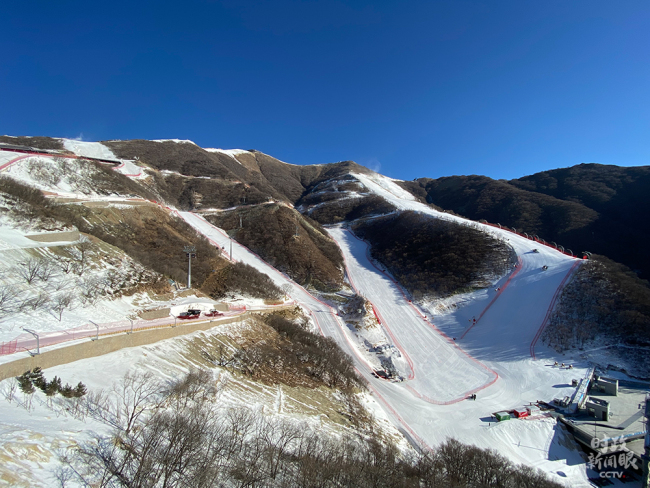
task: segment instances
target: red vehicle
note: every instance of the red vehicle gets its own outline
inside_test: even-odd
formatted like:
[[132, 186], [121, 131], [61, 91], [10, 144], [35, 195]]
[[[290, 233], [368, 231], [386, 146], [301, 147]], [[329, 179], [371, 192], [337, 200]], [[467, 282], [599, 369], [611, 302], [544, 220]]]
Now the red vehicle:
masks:
[[221, 312], [214, 309], [213, 309], [208, 312], [205, 312], [205, 316], [210, 317], [215, 317], [224, 316], [224, 313]]
[[178, 315], [178, 319], [192, 319], [197, 318], [200, 316], [201, 312], [200, 310], [191, 309], [186, 312], [183, 312]]

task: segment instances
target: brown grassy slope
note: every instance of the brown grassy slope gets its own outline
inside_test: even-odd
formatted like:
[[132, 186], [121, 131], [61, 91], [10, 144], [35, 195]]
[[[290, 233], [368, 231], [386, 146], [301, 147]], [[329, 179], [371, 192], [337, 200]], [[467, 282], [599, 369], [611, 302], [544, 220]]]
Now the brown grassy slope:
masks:
[[229, 292], [238, 292], [261, 298], [276, 298], [282, 294], [266, 276], [253, 269], [244, 269], [230, 264], [220, 256], [220, 252], [183, 220], [172, 215], [155, 205], [138, 203], [132, 206], [88, 206], [80, 204], [56, 204], [42, 196], [42, 192], [5, 177], [0, 179], [0, 192], [11, 196], [18, 217], [43, 221], [50, 227], [75, 226], [80, 230], [120, 249], [145, 266], [184, 284], [187, 279], [187, 259], [183, 250], [184, 246], [195, 246], [197, 257], [192, 264], [193, 286], [220, 297]]
[[391, 213], [397, 209], [382, 197], [375, 195], [368, 195], [360, 198], [341, 198], [327, 202], [315, 208], [309, 215], [313, 219], [324, 225], [339, 223], [345, 221], [353, 221], [360, 218]]
[[179, 143], [171, 141], [159, 142], [143, 140], [131, 140], [129, 141], [101, 141], [104, 145], [110, 148], [119, 158], [128, 159], [134, 159], [138, 157], [140, 161], [155, 169], [172, 171], [191, 176], [205, 176], [236, 180], [240, 176], [237, 162], [224, 155], [208, 152], [193, 143]]
[[116, 194], [123, 196], [138, 197], [148, 200], [157, 200], [157, 195], [148, 188], [137, 181], [130, 178], [108, 167], [93, 161], [88, 161], [87, 165], [91, 165], [96, 169], [92, 178], [93, 188], [98, 193], [107, 195]]
[[225, 208], [246, 203], [259, 203], [273, 199], [286, 200], [285, 196], [267, 183], [255, 165], [244, 165], [227, 155], [209, 152], [192, 143], [179, 143], [171, 141], [159, 142], [140, 140], [102, 142], [119, 157], [131, 159], [138, 157], [140, 161], [159, 171], [165, 170], [180, 173], [180, 175], [156, 174], [153, 179], [153, 186], [168, 203], [186, 209], [209, 208]]
[[58, 150], [64, 150], [63, 143], [59, 140], [48, 137], [38, 136], [34, 137], [22, 136], [15, 137], [7, 136], [0, 136], [0, 143], [15, 145], [20, 145], [32, 147], [39, 149]]
[[269, 200], [269, 192], [262, 192], [257, 187], [251, 186], [239, 181], [219, 179], [211, 179], [188, 177], [172, 174], [157, 173], [153, 174], [151, 184], [152, 188], [169, 204], [182, 209], [193, 210], [208, 208], [227, 208], [244, 204], [259, 204]]
[[358, 235], [370, 242], [372, 255], [386, 266], [400, 283], [417, 299], [424, 297], [443, 297], [471, 287], [487, 286], [490, 278], [503, 275], [511, 269], [514, 262], [514, 254], [509, 246], [483, 232], [464, 225], [432, 218], [412, 211], [357, 223], [353, 229]]
[[180, 218], [173, 216], [154, 205], [144, 205], [129, 207], [88, 207], [80, 205], [59, 205], [56, 210], [65, 220], [78, 227], [81, 231], [95, 236], [122, 249], [135, 259], [147, 266], [182, 283], [187, 281], [187, 258], [182, 249], [186, 246], [196, 246], [198, 258], [192, 262], [193, 284], [200, 286], [213, 270], [224, 266], [227, 262], [219, 256], [219, 251]]
[[254, 379], [270, 384], [282, 383], [292, 387], [317, 388], [321, 387], [334, 388], [344, 392], [350, 392], [355, 388], [364, 388], [364, 383], [357, 376], [350, 356], [343, 352], [333, 339], [314, 334], [299, 325], [276, 314], [265, 315], [262, 323], [255, 324], [264, 339], [257, 338], [244, 344], [228, 359], [231, 367], [249, 375]]
[[185, 246], [195, 246], [197, 258], [192, 260], [192, 285], [217, 299], [229, 293], [240, 293], [259, 298], [277, 298], [282, 296], [280, 290], [271, 282], [269, 278], [253, 268], [230, 264], [220, 256], [220, 250], [211, 244], [184, 221], [153, 205], [128, 208], [91, 208], [76, 206], [62, 209], [63, 214], [84, 232], [94, 235], [107, 242], [119, 247], [142, 264], [183, 284], [187, 282], [187, 268], [188, 260], [183, 250]]
[[[339, 289], [343, 282], [343, 261], [338, 247], [317, 222], [303, 216], [293, 209], [277, 204], [245, 207], [235, 210], [204, 215], [210, 222], [228, 231], [235, 239], [255, 252], [272, 265], [285, 272], [300, 284], [311, 285], [320, 290]], [[298, 227], [298, 236], [296, 237], [296, 223]], [[242, 224], [240, 229], [240, 216]]]
[[363, 172], [369, 170], [352, 162], [346, 162], [323, 165], [301, 166], [284, 163], [266, 154], [253, 150], [237, 155], [235, 159], [227, 155], [209, 152], [191, 143], [161, 142], [133, 140], [129, 141], [103, 141], [118, 157], [132, 159], [137, 157], [144, 163], [155, 169], [172, 171], [196, 178], [183, 178], [177, 175], [159, 175], [155, 177], [154, 185], [166, 201], [187, 209], [210, 208], [222, 208], [249, 203], [256, 204], [272, 199], [294, 203], [313, 186], [326, 179], [345, 174], [351, 170]]

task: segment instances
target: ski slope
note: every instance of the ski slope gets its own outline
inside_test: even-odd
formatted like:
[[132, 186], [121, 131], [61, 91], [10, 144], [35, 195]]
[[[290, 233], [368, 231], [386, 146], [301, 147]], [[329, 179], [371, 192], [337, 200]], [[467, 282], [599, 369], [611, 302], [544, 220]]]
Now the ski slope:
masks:
[[[513, 461], [537, 467], [554, 476], [556, 481], [574, 486], [588, 486], [584, 462], [571, 446], [572, 440], [552, 419], [518, 420], [497, 424], [492, 421], [492, 412], [522, 406], [531, 402], [572, 395], [571, 379], [585, 376], [587, 367], [569, 358], [556, 357], [564, 362], [573, 362], [575, 367], [571, 370], [554, 367], [546, 361], [533, 360], [529, 353], [530, 341], [534, 338], [557, 287], [573, 265], [574, 261], [559, 253], [557, 257], [545, 249], [529, 254], [530, 241], [513, 243], [524, 265], [463, 341], [453, 341], [450, 335], [466, 330], [465, 316], [480, 313], [493, 299], [489, 292], [479, 292], [467, 307], [443, 317], [434, 317], [435, 326], [429, 322], [409, 303], [392, 280], [368, 261], [365, 244], [340, 227], [329, 231], [343, 249], [349, 281], [373, 303], [387, 332], [402, 352], [405, 382], [393, 383], [372, 377], [370, 364], [359, 340], [334, 311], [246, 248], [232, 241], [234, 259], [245, 262], [270, 276], [277, 285], [291, 284], [290, 295], [308, 311], [323, 334], [334, 338], [345, 351], [351, 355], [360, 374], [368, 380], [370, 390], [385, 408], [388, 416], [410, 440], [423, 448], [434, 446], [450, 437], [485, 448], [494, 448]], [[217, 245], [229, 251], [231, 241], [227, 234], [191, 212], [179, 212], [182, 218]], [[418, 202], [387, 190], [392, 182], [377, 186], [403, 207], [420, 210]], [[465, 400], [466, 393], [478, 390], [478, 401]], [[551, 268], [542, 274], [536, 270], [542, 260]], [[501, 325], [514, 337], [494, 333]]]
[[[495, 284], [495, 288], [476, 294], [469, 306], [463, 307], [461, 312], [440, 317], [437, 325], [454, 337], [458, 337], [459, 345], [486, 359], [514, 360], [530, 355], [532, 341], [536, 336], [558, 288], [581, 261], [506, 230], [500, 229], [441, 212], [414, 200], [411, 195], [404, 195], [405, 191], [391, 180], [379, 175], [368, 175], [354, 174], [371, 191], [383, 197], [400, 210], [412, 210], [438, 218], [478, 226], [482, 230], [504, 240], [513, 247], [519, 258], [519, 268], [515, 269], [509, 281], [507, 276]], [[535, 345], [543, 356], [555, 356], [555, 352], [545, 349], [540, 343]], [[472, 326], [472, 318], [477, 318], [477, 324]], [[542, 266], [548, 266], [547, 270], [543, 271]], [[491, 302], [489, 309], [485, 310]]]
[[[363, 340], [328, 306], [201, 217], [189, 212], [177, 212], [180, 216], [228, 254], [231, 245], [234, 259], [251, 265], [270, 276], [278, 286], [290, 285], [289, 295], [305, 309], [323, 334], [333, 338], [352, 357], [359, 372], [367, 380], [371, 391], [383, 406], [388, 417], [412, 442], [423, 448], [434, 446], [450, 437], [485, 448], [494, 448], [514, 462], [538, 467], [556, 476], [557, 482], [568, 482], [570, 486], [587, 486], [584, 462], [570, 446], [572, 441], [551, 419], [519, 420], [496, 424], [491, 419], [492, 412], [519, 407], [531, 402], [573, 395], [571, 379], [584, 377], [587, 366], [568, 356], [562, 356], [535, 342], [558, 289], [579, 261], [507, 231], [483, 225], [482, 229], [508, 241], [520, 257], [520, 266], [489, 289], [468, 295], [463, 307], [442, 315], [435, 315], [410, 304], [398, 286], [368, 259], [367, 245], [342, 228], [332, 228], [330, 232], [344, 254], [349, 282], [373, 304], [386, 334], [400, 351], [401, 359], [397, 364], [406, 379], [403, 383], [393, 383], [373, 377], [369, 353], [362, 346]], [[418, 211], [435, 217], [467, 223], [465, 219], [436, 211], [420, 203], [391, 180], [377, 175], [354, 175], [371, 191], [385, 198], [399, 209]], [[101, 147], [77, 146], [75, 150], [90, 157], [108, 157]], [[573, 370], [552, 367], [554, 360], [574, 364]], [[9, 173], [20, 171], [21, 163], [7, 167]], [[478, 394], [478, 401], [465, 400], [472, 391]], [[540, 253], [531, 252], [536, 246]]]
[[60, 139], [67, 150], [78, 156], [98, 159], [120, 161], [122, 164], [112, 169], [132, 178], [138, 178], [143, 177], [143, 173], [142, 168], [131, 161], [119, 159], [108, 147], [99, 142], [91, 142], [68, 139]]
[[62, 138], [64, 139], [60, 139], [66, 149], [78, 156], [100, 159], [116, 160], [118, 159], [114, 153], [106, 146], [98, 142], [91, 142]]

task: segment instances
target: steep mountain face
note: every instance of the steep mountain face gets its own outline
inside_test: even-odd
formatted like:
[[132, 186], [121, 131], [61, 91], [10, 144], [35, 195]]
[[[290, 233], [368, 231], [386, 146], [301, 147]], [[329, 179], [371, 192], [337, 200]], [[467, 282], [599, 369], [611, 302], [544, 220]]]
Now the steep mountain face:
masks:
[[[318, 224], [331, 224], [393, 213], [398, 209], [365, 187], [354, 174], [373, 174], [370, 170], [350, 161], [322, 165], [300, 166], [288, 164], [255, 150], [204, 149], [189, 141], [157, 141], [131, 140], [103, 142], [118, 158], [134, 160], [144, 168], [142, 177], [134, 180], [95, 164], [94, 188], [78, 187], [75, 176], [89, 166], [56, 157], [51, 171], [30, 170], [32, 182], [44, 189], [56, 179], [80, 192], [117, 193], [163, 202], [178, 208], [206, 213], [211, 222], [232, 232], [236, 238], [303, 284], [313, 284], [324, 290], [343, 285], [341, 256]], [[576, 253], [587, 251], [605, 255], [632, 268], [642, 277], [650, 277], [650, 257], [642, 245], [650, 233], [650, 226], [642, 216], [650, 211], [650, 202], [646, 197], [650, 188], [650, 167], [630, 168], [590, 164], [545, 172], [511, 181], [497, 180], [482, 176], [455, 176], [436, 179], [424, 178], [399, 184], [421, 200], [475, 220], [485, 219], [555, 242]], [[0, 142], [24, 145], [67, 153], [70, 145], [58, 139], [43, 137], [5, 137]], [[217, 212], [235, 207], [237, 211]], [[244, 221], [240, 230], [240, 216]]]
[[576, 202], [598, 212], [598, 218], [567, 237], [577, 245], [609, 257], [628, 266], [639, 273], [642, 278], [650, 279], [650, 261], [645, 244], [650, 236], [650, 223], [646, 217], [650, 211], [650, 166], [625, 168], [611, 165], [589, 164], [582, 164], [573, 167], [544, 172], [509, 182], [515, 186], [533, 192], [541, 193], [569, 202]]
[[119, 158], [136, 159], [159, 172], [154, 178], [154, 184], [164, 199], [184, 209], [215, 208], [225, 208], [237, 205], [256, 204], [272, 200], [284, 201], [294, 204], [312, 187], [323, 181], [353, 170], [367, 172], [366, 168], [349, 161], [324, 165], [298, 166], [285, 163], [258, 151], [227, 151], [215, 149], [204, 149], [191, 142], [130, 140], [132, 141], [103, 141]]
[[[153, 169], [145, 183], [149, 189], [167, 203], [182, 209], [201, 211], [239, 207], [238, 211], [209, 213], [203, 213], [212, 223], [229, 231], [238, 240], [303, 285], [311, 285], [322, 290], [339, 289], [343, 284], [343, 260], [338, 248], [318, 224], [292, 208], [293, 204], [311, 199], [317, 204], [323, 197], [321, 191], [337, 179], [349, 177], [350, 172], [369, 172], [366, 168], [349, 161], [325, 165], [299, 166], [287, 164], [258, 151], [204, 149], [188, 141], [134, 141], [108, 141], [103, 143], [121, 158], [135, 159]], [[263, 205], [270, 202], [283, 202], [284, 205]], [[240, 216], [243, 220], [240, 230]], [[297, 226], [301, 231], [296, 235]]]
[[650, 277], [650, 259], [642, 243], [650, 234], [650, 225], [645, 217], [650, 207], [650, 201], [647, 197], [650, 187], [650, 167], [626, 168], [593, 164], [585, 164], [569, 168], [550, 171], [511, 181], [495, 180], [482, 176], [458, 176], [435, 179], [422, 178], [412, 182], [404, 182], [403, 187], [429, 202], [475, 220], [485, 219], [491, 222], [500, 223], [560, 244], [576, 253], [587, 251], [603, 254], [632, 268], [644, 278]]

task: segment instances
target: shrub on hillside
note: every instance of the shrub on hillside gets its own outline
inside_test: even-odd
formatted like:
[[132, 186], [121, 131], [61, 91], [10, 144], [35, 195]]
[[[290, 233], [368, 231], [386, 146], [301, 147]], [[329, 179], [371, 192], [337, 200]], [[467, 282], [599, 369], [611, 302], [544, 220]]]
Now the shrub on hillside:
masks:
[[395, 215], [359, 222], [353, 226], [353, 231], [370, 243], [372, 256], [386, 266], [400, 283], [417, 299], [428, 296], [435, 297], [443, 297], [467, 288], [487, 286], [491, 280], [506, 273], [514, 264], [514, 252], [506, 243], [472, 227], [431, 217], [411, 211], [406, 211]]
[[273, 266], [285, 272], [293, 279], [303, 285], [309, 285], [321, 290], [339, 289], [343, 281], [343, 259], [337, 245], [327, 234], [320, 224], [283, 205], [270, 204], [265, 206], [248, 207], [227, 212], [222, 212], [205, 216], [210, 222], [228, 231], [237, 240], [256, 253]]
[[260, 272], [255, 268], [242, 262], [236, 262], [227, 265], [218, 270], [216, 270], [208, 276], [200, 289], [213, 298], [217, 299], [222, 298], [231, 293], [237, 293], [255, 298], [270, 299], [278, 299], [282, 297], [283, 293], [266, 274]]
[[650, 346], [650, 287], [647, 281], [639, 279], [630, 269], [603, 256], [592, 255], [592, 259], [584, 261], [562, 293], [543, 336], [544, 341], [558, 350], [565, 350], [572, 347], [582, 347], [586, 342], [598, 338], [603, 345], [617, 345], [621, 344]]
[[268, 315], [265, 322], [278, 332], [279, 336], [284, 340], [278, 345], [283, 357], [291, 358], [294, 368], [302, 369], [310, 376], [317, 379], [329, 387], [343, 389], [362, 386], [361, 382], [355, 371], [354, 365], [350, 356], [346, 354], [332, 338], [328, 338], [312, 333], [297, 324], [277, 315]]
[[361, 218], [371, 216], [387, 214], [395, 211], [397, 209], [382, 197], [375, 195], [370, 195], [359, 197], [339, 197], [339, 199], [321, 204], [316, 207], [309, 213], [310, 217], [322, 224], [333, 224], [345, 221], [352, 221]]
[[[365, 434], [355, 430], [334, 434], [328, 429], [313, 428], [307, 423], [297, 423], [289, 418], [265, 414], [261, 415], [244, 406], [221, 410], [213, 403], [216, 391], [211, 371], [192, 372], [171, 385], [144, 384], [132, 396], [122, 395], [121, 402], [102, 401], [102, 396], [94, 396], [85, 402], [91, 415], [108, 426], [108, 434], [81, 443], [63, 458], [65, 468], [57, 473], [62, 486], [71, 478], [85, 486], [188, 486], [205, 488], [223, 486], [280, 488], [284, 487], [433, 488], [445, 486], [463, 488], [561, 488], [539, 471], [523, 465], [517, 466], [496, 452], [462, 444], [452, 438], [435, 449], [417, 454], [404, 452], [383, 436]], [[117, 387], [118, 391], [130, 391], [125, 387]]]

